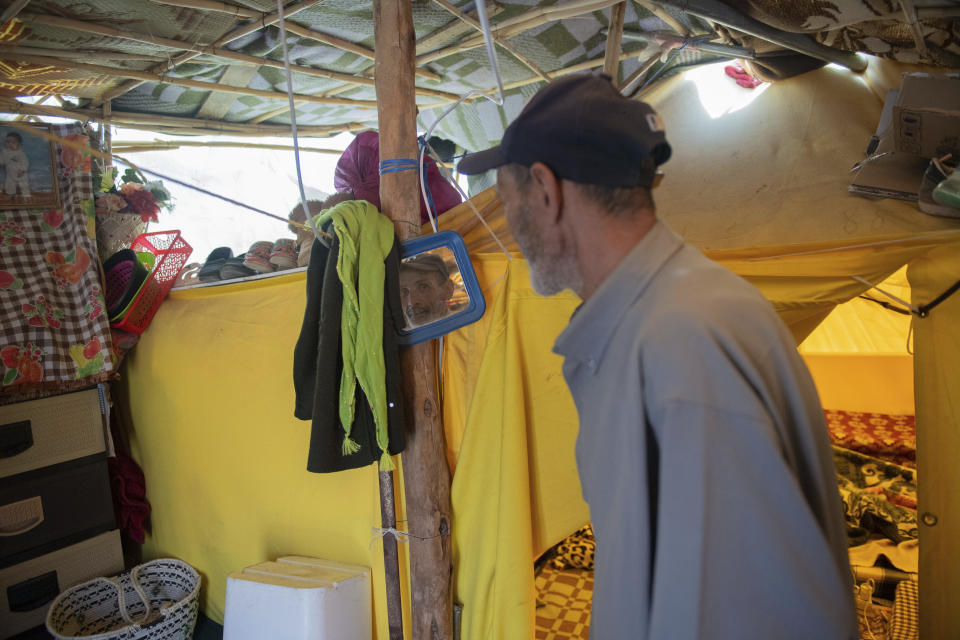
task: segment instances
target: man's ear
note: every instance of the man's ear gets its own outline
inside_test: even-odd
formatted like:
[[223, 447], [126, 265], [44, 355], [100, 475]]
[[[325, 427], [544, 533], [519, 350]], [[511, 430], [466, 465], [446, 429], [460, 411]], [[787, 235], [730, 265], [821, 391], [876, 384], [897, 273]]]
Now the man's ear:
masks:
[[537, 199], [537, 204], [541, 205], [543, 212], [547, 214], [549, 221], [554, 222], [558, 219], [562, 208], [562, 193], [561, 182], [549, 167], [540, 162], [536, 162], [531, 165], [530, 170], [532, 181], [530, 191], [533, 198]]
[[454, 283], [448, 278], [444, 283], [441, 292], [441, 300], [446, 301], [450, 300], [452, 298], [454, 291]]

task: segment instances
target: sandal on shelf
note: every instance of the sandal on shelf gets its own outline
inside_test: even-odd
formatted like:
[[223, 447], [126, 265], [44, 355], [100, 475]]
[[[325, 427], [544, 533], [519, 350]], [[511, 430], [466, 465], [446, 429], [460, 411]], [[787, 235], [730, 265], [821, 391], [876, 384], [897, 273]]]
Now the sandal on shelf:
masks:
[[267, 241], [258, 241], [253, 243], [247, 252], [243, 265], [260, 273], [268, 273], [272, 272], [276, 269], [275, 265], [270, 262], [271, 253], [273, 249], [274, 243]]
[[210, 282], [222, 279], [221, 270], [227, 260], [233, 257], [233, 251], [228, 247], [218, 247], [211, 252], [203, 266], [200, 269], [197, 276], [200, 282]]
[[229, 258], [225, 263], [221, 270], [221, 280], [228, 280], [247, 277], [259, 274], [259, 272], [246, 266], [247, 254], [241, 254], [237, 256]]
[[281, 238], [274, 243], [270, 254], [269, 262], [276, 266], [277, 270], [281, 270], [293, 268], [297, 267], [297, 249], [296, 240], [292, 238]]
[[195, 285], [199, 283], [198, 274], [203, 266], [199, 263], [189, 263], [182, 268], [178, 274], [172, 288], [180, 288]]

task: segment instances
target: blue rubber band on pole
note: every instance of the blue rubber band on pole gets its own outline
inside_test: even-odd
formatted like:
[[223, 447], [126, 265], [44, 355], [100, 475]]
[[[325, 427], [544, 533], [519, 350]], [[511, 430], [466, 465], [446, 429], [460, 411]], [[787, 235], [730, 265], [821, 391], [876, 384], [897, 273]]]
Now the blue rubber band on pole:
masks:
[[394, 172], [409, 170], [418, 170], [418, 165], [416, 159], [403, 158], [398, 159], [390, 159], [379, 162], [379, 172], [381, 175]]

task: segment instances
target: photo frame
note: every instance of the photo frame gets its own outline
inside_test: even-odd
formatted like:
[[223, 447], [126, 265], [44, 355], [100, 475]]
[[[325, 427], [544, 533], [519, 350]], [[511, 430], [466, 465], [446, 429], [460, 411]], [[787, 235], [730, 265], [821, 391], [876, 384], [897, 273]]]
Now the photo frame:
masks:
[[400, 279], [401, 299], [406, 325], [398, 334], [399, 345], [410, 345], [439, 337], [479, 319], [485, 311], [485, 302], [463, 240], [456, 232], [442, 231], [403, 243], [400, 264]]
[[[0, 122], [0, 209], [55, 209], [60, 207], [60, 197], [57, 179], [57, 159], [53, 142], [38, 135], [33, 135], [20, 128], [15, 128], [6, 123]], [[51, 130], [48, 124], [30, 124], [29, 127], [49, 134]]]

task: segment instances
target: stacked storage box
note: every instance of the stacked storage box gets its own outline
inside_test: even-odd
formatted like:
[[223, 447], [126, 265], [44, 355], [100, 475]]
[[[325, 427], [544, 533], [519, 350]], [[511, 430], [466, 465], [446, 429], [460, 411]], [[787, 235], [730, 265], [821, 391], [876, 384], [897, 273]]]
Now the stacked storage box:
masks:
[[105, 432], [101, 409], [101, 389], [95, 388], [77, 392], [0, 407], [0, 640], [43, 624], [48, 605], [62, 590], [97, 576], [110, 575], [122, 570], [123, 564], [119, 533], [116, 529], [108, 477]]

